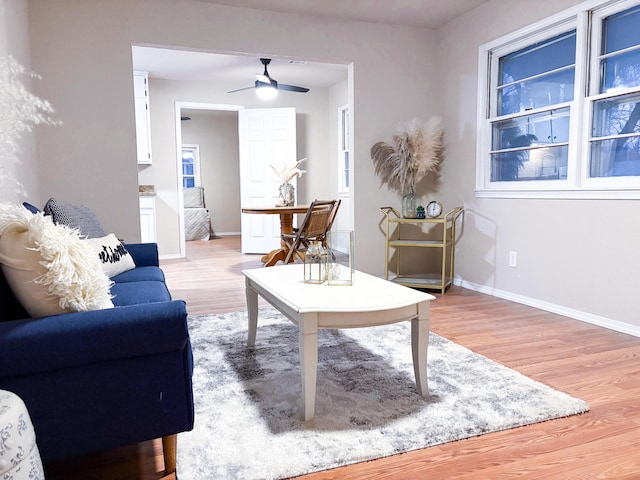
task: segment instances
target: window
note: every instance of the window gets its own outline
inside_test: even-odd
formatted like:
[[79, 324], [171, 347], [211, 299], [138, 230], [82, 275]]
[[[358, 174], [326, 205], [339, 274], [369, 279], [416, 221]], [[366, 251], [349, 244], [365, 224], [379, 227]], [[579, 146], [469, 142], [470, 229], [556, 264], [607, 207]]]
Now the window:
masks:
[[184, 188], [191, 188], [201, 185], [200, 172], [199, 145], [183, 145], [182, 150], [182, 183]]
[[591, 1], [515, 33], [480, 47], [480, 57], [477, 180], [476, 191], [479, 196], [583, 197], [604, 196], [640, 198], [640, 28], [640, 1], [621, 0], [600, 8], [598, 1]]
[[596, 59], [599, 77], [592, 103], [592, 125], [590, 143], [590, 155], [589, 174], [590, 178], [633, 176], [640, 176], [640, 71], [640, 5], [609, 16], [597, 15], [594, 19], [599, 20], [600, 32], [600, 46]]
[[339, 145], [338, 158], [339, 186], [340, 193], [344, 193], [349, 192], [350, 184], [350, 159], [349, 144], [350, 140], [349, 127], [349, 109], [347, 104], [338, 108], [338, 121], [339, 125], [338, 140]]

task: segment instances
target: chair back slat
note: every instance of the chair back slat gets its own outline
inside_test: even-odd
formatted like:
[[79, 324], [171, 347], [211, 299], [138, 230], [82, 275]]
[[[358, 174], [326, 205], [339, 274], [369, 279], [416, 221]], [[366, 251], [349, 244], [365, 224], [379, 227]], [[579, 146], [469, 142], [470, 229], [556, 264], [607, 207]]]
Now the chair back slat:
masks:
[[335, 200], [325, 201], [316, 199], [309, 207], [307, 211], [300, 227], [295, 235], [283, 235], [282, 238], [289, 250], [284, 263], [290, 263], [294, 258], [296, 254], [304, 258], [300, 253], [305, 251], [312, 241], [316, 240], [325, 243], [327, 233], [330, 229], [335, 218], [338, 208], [340, 204], [340, 200]]

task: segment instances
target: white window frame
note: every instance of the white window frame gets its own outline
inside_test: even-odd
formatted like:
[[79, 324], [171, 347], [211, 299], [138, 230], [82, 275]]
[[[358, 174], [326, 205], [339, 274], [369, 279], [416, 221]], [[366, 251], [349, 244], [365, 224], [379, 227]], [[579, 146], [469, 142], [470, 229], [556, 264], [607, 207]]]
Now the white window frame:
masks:
[[[350, 144], [350, 109], [348, 104], [338, 107], [338, 186], [340, 194], [344, 194], [349, 192], [352, 179], [350, 172], [351, 165], [353, 161], [351, 157], [349, 146]], [[345, 166], [345, 158], [348, 158], [349, 164]]]
[[[200, 161], [199, 148], [199, 144], [182, 144], [181, 155], [184, 150], [188, 150], [192, 151], [193, 156], [194, 160], [194, 180], [195, 186], [201, 186]], [[184, 178], [182, 166], [182, 161], [181, 164], [180, 174], [181, 174], [180, 184], [184, 187]]]
[[[609, 15], [637, 6], [640, 0], [590, 0], [479, 47], [478, 84], [476, 183], [476, 197], [514, 198], [640, 198], [640, 176], [589, 178], [589, 136], [591, 131], [593, 106], [596, 100], [640, 91], [640, 87], [609, 94], [599, 94], [599, 58], [602, 20]], [[571, 113], [569, 141], [569, 155], [566, 180], [547, 180], [491, 182], [491, 175], [492, 122], [509, 116], [494, 117], [497, 110], [495, 90], [497, 83], [499, 58], [513, 52], [572, 29], [576, 29], [576, 50], [574, 96], [572, 101], [556, 105], [554, 109], [569, 106]], [[538, 110], [547, 111], [548, 106]], [[526, 113], [537, 113], [536, 109]]]

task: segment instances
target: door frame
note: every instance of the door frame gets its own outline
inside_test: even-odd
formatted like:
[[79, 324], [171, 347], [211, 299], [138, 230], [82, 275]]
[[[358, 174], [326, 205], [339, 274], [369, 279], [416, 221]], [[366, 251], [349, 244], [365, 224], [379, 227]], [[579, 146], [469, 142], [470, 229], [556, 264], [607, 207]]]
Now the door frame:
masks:
[[174, 101], [176, 143], [176, 161], [177, 183], [176, 183], [178, 203], [178, 213], [179, 233], [180, 257], [186, 257], [186, 248], [184, 218], [184, 201], [182, 193], [181, 195], [183, 182], [182, 175], [182, 129], [181, 125], [182, 109], [191, 109], [215, 111], [233, 111], [237, 112], [246, 108], [242, 105], [222, 104], [199, 102]]

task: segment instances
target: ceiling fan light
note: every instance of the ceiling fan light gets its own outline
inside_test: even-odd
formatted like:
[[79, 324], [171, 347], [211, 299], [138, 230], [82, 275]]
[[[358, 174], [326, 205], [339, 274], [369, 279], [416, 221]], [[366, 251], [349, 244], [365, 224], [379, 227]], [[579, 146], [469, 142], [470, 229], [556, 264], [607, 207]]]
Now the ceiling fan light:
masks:
[[262, 83], [256, 85], [256, 94], [259, 98], [267, 100], [275, 98], [277, 94], [277, 88], [270, 84], [260, 84]]

